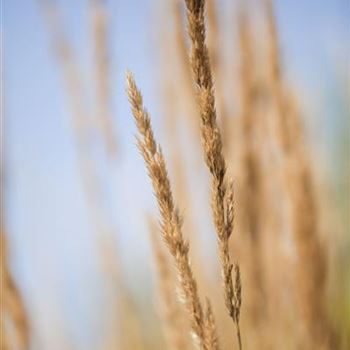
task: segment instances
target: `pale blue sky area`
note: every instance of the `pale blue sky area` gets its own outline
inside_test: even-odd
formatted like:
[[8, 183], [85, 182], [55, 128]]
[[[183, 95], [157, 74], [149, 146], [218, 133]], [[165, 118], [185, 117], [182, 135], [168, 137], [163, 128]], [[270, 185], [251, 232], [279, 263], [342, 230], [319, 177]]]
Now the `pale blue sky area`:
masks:
[[[54, 326], [60, 334], [70, 334], [75, 348], [93, 349], [93, 330], [102, 326], [94, 316], [99, 308], [99, 288], [94, 288], [99, 280], [98, 268], [93, 258], [95, 242], [88, 218], [89, 214], [79, 174], [69, 107], [59, 66], [51, 49], [50, 37], [40, 11], [37, 0], [3, 0], [2, 4], [3, 38], [3, 99], [5, 174], [5, 218], [12, 245], [13, 267], [19, 283], [25, 293], [25, 298], [39, 324], [50, 322], [46, 313], [51, 311]], [[154, 201], [142, 161], [135, 146], [134, 136], [135, 130], [126, 97], [124, 80], [126, 68], [133, 71], [142, 90], [149, 110], [154, 113], [156, 130], [159, 123], [158, 88], [156, 75], [158, 55], [156, 31], [161, 31], [157, 1], [145, 0], [116, 1], [109, 0], [112, 73], [110, 78], [116, 134], [120, 142], [120, 157], [117, 163], [109, 162], [102, 175], [111, 186], [106, 205], [110, 210], [113, 223], [119, 233], [121, 253], [127, 264], [136, 259], [144, 262], [149, 250], [142, 213], [146, 210], [154, 208]], [[312, 0], [306, 1], [276, 0], [276, 9], [283, 53], [283, 60], [288, 80], [303, 87], [302, 102], [305, 111], [312, 113], [313, 134], [326, 153], [326, 159], [332, 159], [338, 148], [339, 132], [345, 129], [346, 99], [344, 93], [349, 73], [349, 2], [345, 0]], [[86, 84], [91, 83], [91, 45], [89, 33], [88, 0], [61, 0], [65, 27], [74, 46]], [[140, 270], [128, 273], [131, 285], [142, 285], [146, 277]], [[45, 339], [34, 349], [45, 349]], [[59, 319], [68, 315], [68, 321], [64, 324]], [[137, 246], [131, 250], [131, 242]]]

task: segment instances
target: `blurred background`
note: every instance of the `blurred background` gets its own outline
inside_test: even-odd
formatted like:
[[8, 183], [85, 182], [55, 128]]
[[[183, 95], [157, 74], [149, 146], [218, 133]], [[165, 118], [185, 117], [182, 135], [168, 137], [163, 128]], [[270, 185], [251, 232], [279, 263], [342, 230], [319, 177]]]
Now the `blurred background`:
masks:
[[[210, 217], [208, 175], [202, 161], [202, 155], [186, 115], [185, 97], [175, 91], [183, 91], [184, 80], [179, 74], [176, 46], [172, 1], [148, 0], [128, 1], [108, 0], [104, 2], [83, 0], [34, 1], [4, 0], [2, 4], [2, 185], [3, 192], [2, 224], [7, 240], [8, 265], [23, 300], [31, 330], [30, 349], [107, 349], [107, 343], [121, 330], [120, 309], [115, 301], [116, 295], [124, 295], [134, 316], [131, 337], [142, 339], [143, 345], [135, 345], [130, 348], [165, 349], [163, 336], [158, 336], [160, 327], [153, 258], [149, 239], [148, 216], [157, 217], [156, 203], [143, 161], [135, 144], [136, 131], [125, 91], [125, 74], [127, 69], [134, 73], [153, 123], [156, 137], [162, 146], [167, 160], [174, 156], [174, 149], [181, 152], [187, 185], [183, 192], [192, 201], [180, 207], [185, 219], [188, 212], [197, 235], [194, 244], [207, 265], [193, 263], [202, 274], [217, 274], [216, 284], [220, 285], [216, 249], [216, 241]], [[297, 97], [305, 132], [305, 146], [317, 175], [317, 184], [323, 191], [322, 200], [327, 202], [330, 218], [325, 225], [324, 232], [332, 247], [332, 279], [337, 287], [329, 299], [336, 328], [349, 331], [349, 297], [350, 293], [349, 252], [350, 247], [349, 228], [349, 2], [345, 0], [312, 0], [308, 1], [276, 0], [274, 4], [283, 77]], [[238, 30], [239, 1], [216, 0], [218, 26], [217, 43], [225, 76], [224, 99], [234, 115], [238, 114], [239, 77]], [[257, 47], [263, 42], [261, 29], [264, 25], [261, 1], [251, 0], [246, 5]], [[183, 121], [179, 127], [167, 121], [169, 109]], [[176, 182], [176, 168], [170, 164], [170, 177]], [[184, 104], [175, 110], [171, 106], [179, 101]], [[172, 132], [177, 135], [176, 146], [171, 139]], [[101, 123], [100, 114], [109, 115]], [[98, 37], [102, 33], [101, 48]]]

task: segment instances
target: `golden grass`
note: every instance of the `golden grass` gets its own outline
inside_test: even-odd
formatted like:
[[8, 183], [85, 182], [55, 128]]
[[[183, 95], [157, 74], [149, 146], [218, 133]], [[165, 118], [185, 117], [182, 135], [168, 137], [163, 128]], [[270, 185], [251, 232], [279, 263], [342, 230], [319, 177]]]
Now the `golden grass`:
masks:
[[[224, 96], [232, 84], [224, 68], [219, 38], [222, 34], [219, 7], [216, 0], [172, 0], [169, 6], [174, 17], [172, 37], [168, 36], [160, 48], [164, 52], [165, 70], [160, 75], [165, 116], [165, 138], [169, 147], [170, 170], [174, 176], [174, 191], [171, 185], [165, 157], [154, 135], [150, 118], [132, 74], [127, 73], [127, 93], [138, 132], [137, 144], [146, 166], [158, 206], [160, 226], [151, 220], [149, 230], [156, 271], [156, 307], [160, 311], [159, 344], [164, 336], [166, 349], [182, 350], [200, 348], [206, 350], [233, 349], [263, 349], [340, 350], [339, 336], [327, 307], [329, 261], [327, 241], [322, 238], [319, 204], [320, 195], [310, 155], [306, 149], [307, 135], [304, 131], [302, 117], [285, 78], [280, 56], [278, 32], [272, 0], [261, 1], [266, 32], [263, 42], [267, 60], [257, 63], [260, 48], [254, 35], [255, 24], [250, 18], [247, 4], [240, 1], [236, 24], [238, 31], [238, 46], [234, 58], [239, 58], [238, 82], [240, 93], [235, 101], [240, 107], [239, 116], [234, 119]], [[127, 290], [119, 256], [109, 250], [106, 234], [114, 233], [98, 195], [102, 187], [95, 173], [95, 166], [89, 157], [90, 131], [96, 131], [90, 121], [91, 114], [87, 107], [78, 63], [53, 3], [47, 0], [41, 0], [49, 19], [54, 46], [60, 62], [70, 100], [80, 163], [85, 190], [100, 243], [107, 243], [101, 250], [104, 276], [113, 284], [116, 297], [110, 307], [112, 319], [103, 348], [152, 349], [143, 333], [140, 315]], [[196, 135], [200, 135], [205, 164], [208, 169], [211, 215], [217, 239], [220, 276], [212, 275], [205, 254], [199, 254], [201, 235], [195, 235], [195, 226], [206, 220], [204, 211], [196, 219], [196, 208], [191, 197], [193, 184], [186, 177], [186, 156], [181, 150], [181, 141], [177, 132], [180, 114], [185, 116]], [[109, 60], [108, 14], [103, 0], [92, 0], [91, 36], [94, 49], [94, 63], [97, 127], [108, 154], [116, 154], [116, 141], [112, 131], [109, 80], [111, 68]], [[24, 349], [28, 349], [29, 325], [21, 297], [8, 269], [6, 251], [1, 260], [3, 290], [2, 309], [13, 324], [14, 332], [7, 332], [7, 325], [2, 318], [1, 348], [10, 349], [9, 343], [17, 342]], [[184, 209], [187, 221], [184, 225], [177, 203]], [[233, 241], [234, 220], [239, 234]], [[191, 164], [192, 174], [200, 170]], [[235, 187], [230, 173], [232, 169]]]
[[17, 348], [21, 350], [25, 350], [29, 348], [29, 340], [30, 332], [26, 309], [19, 291], [13, 279], [8, 263], [8, 253], [6, 237], [4, 232], [1, 232], [0, 236], [1, 244], [1, 325], [0, 323], [1, 331], [0, 337], [1, 339], [1, 349], [6, 350]]
[[[174, 204], [172, 192], [163, 155], [161, 149], [157, 144], [154, 137], [149, 116], [143, 105], [142, 95], [138, 89], [132, 76], [129, 72], [127, 76], [128, 90], [128, 95], [136, 125], [141, 136], [142, 137], [137, 139], [139, 149], [144, 159], [152, 183], [161, 217], [161, 234], [169, 250], [175, 261], [181, 290], [182, 290], [184, 301], [188, 310], [195, 339], [203, 349], [210, 349], [206, 340], [206, 322], [201, 301], [198, 293], [196, 280], [193, 274], [189, 259], [189, 244], [184, 238], [182, 231], [182, 220], [178, 210]], [[214, 331], [212, 327], [207, 331]], [[216, 338], [213, 335], [211, 339]]]
[[[204, 15], [205, 1], [186, 0], [188, 32], [191, 40], [190, 63], [194, 80], [196, 84], [198, 104], [200, 113], [201, 123], [201, 135], [205, 161], [212, 176], [212, 182], [211, 186], [212, 196], [212, 210], [214, 223], [216, 228], [219, 246], [219, 253], [221, 261], [224, 286], [225, 303], [229, 314], [236, 326], [239, 348], [242, 349], [239, 321], [239, 312], [241, 301], [241, 295], [236, 295], [235, 290], [240, 290], [240, 286], [233, 287], [232, 274], [233, 265], [231, 261], [229, 245], [229, 239], [232, 233], [233, 227], [233, 189], [232, 181], [227, 180], [226, 173], [226, 162], [223, 154], [222, 137], [217, 122], [215, 103], [213, 79], [209, 59], [208, 49], [205, 42], [205, 19]], [[239, 272], [238, 266], [236, 271]]]
[[301, 341], [318, 346], [323, 346], [328, 343], [330, 347], [336, 347], [336, 338], [325, 310], [325, 292], [327, 269], [325, 248], [320, 241], [320, 230], [319, 207], [316, 189], [316, 183], [304, 143], [300, 115], [296, 107], [292, 96], [288, 91], [283, 80], [279, 59], [278, 36], [273, 9], [272, 1], [266, 0], [265, 3], [267, 16], [270, 69], [270, 81], [271, 91], [278, 111], [276, 120], [280, 147], [284, 156], [282, 167], [284, 182], [283, 187], [286, 192], [287, 202], [289, 203], [292, 220], [292, 230], [298, 257], [295, 274], [295, 290], [302, 326], [306, 331], [304, 337]]

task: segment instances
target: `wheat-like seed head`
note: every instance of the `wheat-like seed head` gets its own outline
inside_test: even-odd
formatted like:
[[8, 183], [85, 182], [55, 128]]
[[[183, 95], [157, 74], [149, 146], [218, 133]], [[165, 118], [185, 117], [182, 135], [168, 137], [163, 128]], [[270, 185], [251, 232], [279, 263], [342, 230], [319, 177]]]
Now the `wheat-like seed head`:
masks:
[[133, 114], [140, 136], [137, 140], [138, 146], [146, 164], [158, 204], [161, 219], [160, 223], [162, 236], [169, 250], [175, 261], [179, 282], [185, 303], [188, 310], [194, 335], [202, 349], [209, 350], [206, 341], [206, 330], [203, 310], [197, 288], [197, 284], [191, 268], [189, 257], [189, 244], [184, 238], [182, 231], [182, 220], [178, 210], [174, 204], [172, 192], [164, 158], [161, 149], [156, 143], [151, 126], [150, 118], [146, 110], [143, 105], [142, 95], [137, 87], [132, 75], [128, 72], [127, 77], [127, 91]]
[[[198, 102], [201, 119], [201, 134], [205, 160], [210, 172], [212, 176], [212, 183], [211, 190], [212, 194], [211, 207], [212, 205], [213, 218], [218, 238], [219, 252], [221, 263], [224, 286], [225, 303], [228, 312], [235, 324], [239, 333], [238, 319], [235, 318], [235, 306], [234, 301], [235, 297], [232, 276], [232, 271], [233, 267], [230, 256], [229, 247], [229, 238], [232, 232], [233, 224], [232, 225], [233, 217], [232, 213], [233, 201], [233, 197], [231, 187], [227, 190], [226, 167], [226, 162], [223, 154], [222, 137], [218, 126], [215, 103], [213, 79], [210, 64], [208, 49], [205, 42], [206, 36], [205, 20], [204, 19], [205, 1], [201, 0], [186, 0], [187, 12], [188, 32], [192, 43], [190, 55], [190, 61], [194, 80], [196, 84], [198, 97]], [[241, 348], [240, 335], [238, 338], [240, 350]]]
[[207, 298], [206, 300], [206, 310], [205, 314], [206, 334], [206, 339], [207, 347], [208, 349], [219, 350], [220, 346], [216, 328], [216, 325], [213, 313], [210, 302]]

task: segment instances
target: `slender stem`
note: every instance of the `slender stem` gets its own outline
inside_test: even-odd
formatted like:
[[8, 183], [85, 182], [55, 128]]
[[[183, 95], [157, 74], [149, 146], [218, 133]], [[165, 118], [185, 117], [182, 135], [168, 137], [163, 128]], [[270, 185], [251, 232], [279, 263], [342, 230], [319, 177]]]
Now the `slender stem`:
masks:
[[235, 323], [236, 327], [236, 331], [239, 345], [239, 350], [242, 350], [242, 345], [241, 336], [239, 322], [236, 321]]

